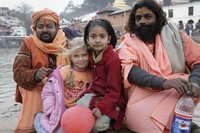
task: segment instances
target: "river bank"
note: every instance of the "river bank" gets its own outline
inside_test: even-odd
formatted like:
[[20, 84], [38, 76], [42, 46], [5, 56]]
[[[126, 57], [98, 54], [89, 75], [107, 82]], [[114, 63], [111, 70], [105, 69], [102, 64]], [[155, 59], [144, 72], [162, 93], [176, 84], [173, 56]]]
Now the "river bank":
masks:
[[15, 102], [14, 98], [15, 92], [15, 87], [16, 85], [12, 77], [12, 66], [13, 62], [18, 50], [17, 48], [13, 49], [3, 48], [5, 49], [0, 49], [0, 133], [10, 133], [14, 132], [15, 125], [19, 114], [20, 107], [21, 105]]
[[24, 37], [18, 36], [0, 36], [0, 48], [19, 48], [23, 39], [24, 39]]

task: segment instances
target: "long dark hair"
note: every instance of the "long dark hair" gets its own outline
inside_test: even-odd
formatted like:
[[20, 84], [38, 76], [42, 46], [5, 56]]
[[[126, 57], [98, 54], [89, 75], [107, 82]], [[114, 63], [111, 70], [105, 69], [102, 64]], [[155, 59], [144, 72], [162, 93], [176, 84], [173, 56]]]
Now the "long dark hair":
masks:
[[135, 15], [138, 8], [147, 7], [149, 9], [155, 14], [156, 18], [156, 22], [158, 25], [157, 32], [160, 33], [162, 29], [162, 28], [167, 22], [166, 14], [163, 10], [162, 8], [156, 1], [152, 0], [141, 0], [137, 3], [136, 3], [132, 9], [131, 13], [130, 13], [128, 21], [125, 27], [126, 32], [133, 33], [135, 33], [135, 26], [136, 28], [135, 21]]
[[117, 42], [117, 39], [115, 33], [115, 32], [110, 22], [111, 21], [109, 21], [105, 19], [96, 19], [94, 20], [89, 21], [85, 28], [84, 33], [84, 40], [85, 44], [89, 47], [87, 48], [90, 48], [87, 40], [89, 36], [89, 33], [93, 27], [98, 25], [99, 26], [103, 27], [105, 29], [109, 36], [111, 36], [110, 44], [109, 45], [111, 44], [113, 47], [114, 49]]

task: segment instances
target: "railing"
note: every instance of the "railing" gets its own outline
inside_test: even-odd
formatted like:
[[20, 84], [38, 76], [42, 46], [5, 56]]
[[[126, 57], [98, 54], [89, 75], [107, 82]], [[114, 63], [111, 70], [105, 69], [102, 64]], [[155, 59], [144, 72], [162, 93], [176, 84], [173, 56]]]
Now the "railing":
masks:
[[16, 48], [20, 47], [22, 40], [26, 37], [24, 36], [0, 36], [0, 48]]

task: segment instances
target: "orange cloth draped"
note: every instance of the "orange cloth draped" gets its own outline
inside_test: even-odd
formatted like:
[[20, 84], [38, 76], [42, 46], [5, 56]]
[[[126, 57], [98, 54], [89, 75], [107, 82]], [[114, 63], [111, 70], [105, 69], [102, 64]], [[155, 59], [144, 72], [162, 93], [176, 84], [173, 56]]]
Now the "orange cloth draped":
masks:
[[32, 90], [27, 90], [19, 86], [19, 90], [22, 96], [23, 103], [21, 109], [18, 120], [17, 121], [17, 125], [15, 131], [17, 133], [35, 133], [34, 130], [33, 120], [34, 120], [35, 113], [40, 112], [42, 112], [42, 101], [41, 97], [42, 87], [41, 82], [37, 87]]
[[[48, 68], [49, 63], [48, 58], [48, 54], [52, 54], [56, 55], [57, 66], [63, 65], [69, 63], [69, 60], [65, 57], [61, 55], [58, 54], [61, 53], [63, 48], [67, 45], [66, 38], [64, 33], [60, 28], [58, 31], [52, 43], [45, 43], [38, 39], [34, 30], [36, 23], [39, 18], [43, 18], [48, 19], [54, 21], [59, 27], [59, 16], [53, 11], [49, 9], [45, 9], [40, 11], [36, 12], [32, 15], [32, 29], [34, 33], [34, 35], [26, 38], [24, 41], [26, 46], [31, 54], [31, 58], [30, 60], [32, 61], [30, 67], [31, 70], [37, 69], [43, 66]], [[42, 83], [38, 83], [33, 89], [25, 89], [19, 86], [19, 90], [22, 97], [23, 103], [19, 118], [17, 124], [15, 133], [16, 132], [30, 132], [28, 133], [34, 132], [34, 128], [33, 123], [35, 113], [43, 111], [42, 110], [42, 105], [41, 92], [42, 92], [43, 84]], [[22, 58], [24, 57], [19, 57]], [[28, 78], [27, 81], [29, 80]]]
[[[127, 79], [131, 68], [134, 65], [138, 66], [149, 73], [168, 79], [178, 78], [178, 77], [186, 79], [188, 78], [188, 74], [180, 73], [172, 74], [172, 69], [168, 55], [162, 43], [161, 39], [159, 35], [156, 36], [154, 56], [153, 57], [152, 53], [146, 45], [134, 35], [127, 34], [123, 38], [122, 42], [117, 51], [121, 60], [122, 64], [122, 74], [124, 78], [125, 88], [128, 93], [128, 102], [126, 112], [126, 123], [129, 129], [136, 132], [145, 133], [161, 133], [166, 132], [166, 129], [170, 129], [173, 116], [174, 110], [175, 105], [180, 96], [177, 91], [173, 89], [161, 91], [157, 90], [157, 91], [150, 89], [152, 88], [138, 86], [134, 84], [130, 84]], [[186, 61], [190, 66], [188, 67], [192, 68], [194, 63], [200, 62], [200, 55], [192, 53], [192, 57], [189, 53], [194, 51], [200, 50], [199, 46], [191, 44], [191, 43], [195, 43], [184, 34], [182, 34], [182, 38], [185, 43], [185, 55]]]
[[34, 32], [34, 35], [32, 37], [35, 44], [37, 48], [38, 48], [42, 51], [47, 54], [51, 54], [58, 55], [65, 46], [66, 44], [66, 38], [64, 32], [60, 29], [59, 29], [52, 43], [45, 43], [43, 42], [39, 39], [38, 38]]
[[31, 26], [33, 31], [35, 30], [33, 30], [36, 25], [36, 23], [39, 18], [43, 18], [48, 19], [54, 21], [58, 26], [59, 24], [59, 22], [60, 18], [58, 14], [52, 10], [47, 8], [44, 9], [33, 13], [31, 17], [32, 21], [32, 26]]
[[[35, 113], [43, 111], [42, 110], [42, 104], [41, 93], [43, 88], [43, 84], [44, 83], [40, 82], [35, 87], [31, 89], [19, 87], [18, 85], [20, 93], [22, 97], [22, 107], [21, 109], [19, 118], [17, 124], [15, 133], [16, 132], [30, 132], [28, 133], [34, 132], [33, 122], [35, 114]], [[32, 61], [30, 66], [33, 71], [34, 70], [40, 68], [41, 66], [48, 67], [49, 63], [48, 59], [48, 55], [46, 54], [36, 47], [36, 45], [34, 42], [32, 37], [27, 37], [24, 41], [25, 44], [28, 49], [32, 54], [32, 58], [30, 60]], [[58, 66], [64, 65], [69, 63], [68, 59], [60, 56], [59, 54], [57, 57], [56, 55], [57, 65]], [[27, 57], [21, 57], [19, 58], [23, 58], [19, 60], [23, 60]], [[26, 72], [29, 68], [27, 68], [23, 71]]]
[[48, 19], [54, 21], [59, 27], [59, 20], [60, 18], [58, 14], [52, 10], [51, 9], [45, 8], [45, 9], [38, 11], [34, 13], [33, 12], [32, 19], [32, 30], [34, 34], [32, 37], [35, 44], [37, 48], [38, 48], [42, 51], [47, 54], [51, 54], [58, 55], [60, 56], [57, 56], [58, 64], [63, 64], [62, 61], [67, 57], [58, 54], [61, 53], [62, 49], [66, 46], [68, 40], [67, 39], [64, 32], [60, 29], [58, 31], [52, 43], [46, 43], [42, 42], [40, 39], [39, 40], [35, 32], [34, 28], [36, 25], [37, 20], [40, 18]]

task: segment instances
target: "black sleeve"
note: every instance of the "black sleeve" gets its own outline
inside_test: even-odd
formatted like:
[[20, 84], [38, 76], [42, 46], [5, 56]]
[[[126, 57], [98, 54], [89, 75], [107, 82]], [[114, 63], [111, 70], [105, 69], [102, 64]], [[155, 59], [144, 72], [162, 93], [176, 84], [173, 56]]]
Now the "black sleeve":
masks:
[[130, 83], [145, 87], [151, 87], [153, 89], [163, 89], [163, 84], [165, 80], [164, 78], [157, 77], [156, 75], [150, 74], [146, 72], [147, 71], [141, 69], [137, 66], [133, 66], [130, 71], [128, 76], [128, 80]]
[[200, 64], [195, 64], [189, 77], [189, 81], [192, 82], [193, 82], [200, 86]]

